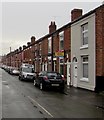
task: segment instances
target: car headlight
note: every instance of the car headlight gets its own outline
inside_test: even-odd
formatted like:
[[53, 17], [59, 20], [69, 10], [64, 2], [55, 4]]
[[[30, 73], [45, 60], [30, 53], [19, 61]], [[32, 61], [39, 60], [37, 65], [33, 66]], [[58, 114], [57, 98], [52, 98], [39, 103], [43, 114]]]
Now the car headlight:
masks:
[[24, 79], [25, 78], [28, 76], [24, 75]]

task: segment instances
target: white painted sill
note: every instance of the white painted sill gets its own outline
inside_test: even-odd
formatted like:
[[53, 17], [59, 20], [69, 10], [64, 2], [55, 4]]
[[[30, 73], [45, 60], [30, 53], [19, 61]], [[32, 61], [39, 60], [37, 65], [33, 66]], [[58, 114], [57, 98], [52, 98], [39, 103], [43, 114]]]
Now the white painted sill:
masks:
[[82, 45], [84, 46], [80, 47], [80, 51], [82, 49], [88, 49], [88, 45]]
[[89, 79], [87, 78], [81, 78], [80, 81], [87, 82], [89, 82]]

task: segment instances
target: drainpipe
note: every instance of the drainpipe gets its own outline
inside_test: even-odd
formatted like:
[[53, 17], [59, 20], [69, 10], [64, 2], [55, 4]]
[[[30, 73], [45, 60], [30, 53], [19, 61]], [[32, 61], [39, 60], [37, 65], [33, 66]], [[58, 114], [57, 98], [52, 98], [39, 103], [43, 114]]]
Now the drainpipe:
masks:
[[52, 71], [54, 71], [54, 66], [53, 55], [54, 51], [53, 53], [53, 34], [52, 37], [52, 53], [51, 57], [52, 61], [51, 59], [52, 63]]

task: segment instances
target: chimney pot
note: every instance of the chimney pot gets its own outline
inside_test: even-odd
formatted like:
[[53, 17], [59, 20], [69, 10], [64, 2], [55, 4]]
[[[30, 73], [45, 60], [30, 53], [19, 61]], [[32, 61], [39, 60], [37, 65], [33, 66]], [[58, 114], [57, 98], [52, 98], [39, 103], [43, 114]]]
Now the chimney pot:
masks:
[[27, 42], [27, 46], [28, 46], [32, 43], [29, 42]]
[[20, 52], [22, 49], [22, 47], [19, 47]]
[[26, 45], [23, 45], [23, 49], [27, 48], [26, 47]]

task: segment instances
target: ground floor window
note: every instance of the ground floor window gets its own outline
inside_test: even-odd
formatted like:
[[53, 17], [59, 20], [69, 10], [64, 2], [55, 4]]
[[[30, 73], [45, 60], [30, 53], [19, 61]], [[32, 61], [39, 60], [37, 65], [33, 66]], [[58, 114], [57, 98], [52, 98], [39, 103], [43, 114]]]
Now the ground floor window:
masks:
[[47, 71], [47, 63], [45, 63], [44, 68], [45, 71]]
[[48, 58], [48, 71], [51, 71], [52, 69], [52, 61], [50, 55]]
[[63, 76], [64, 74], [64, 57], [59, 57], [59, 71]]
[[82, 77], [84, 78], [88, 78], [88, 56], [82, 56]]
[[60, 64], [60, 72], [63, 76], [64, 72], [64, 65], [62, 64]]
[[57, 71], [56, 60], [54, 60], [54, 71]]

